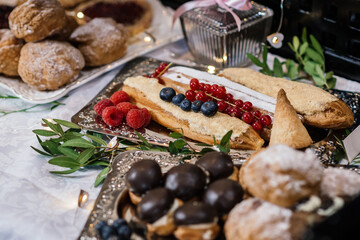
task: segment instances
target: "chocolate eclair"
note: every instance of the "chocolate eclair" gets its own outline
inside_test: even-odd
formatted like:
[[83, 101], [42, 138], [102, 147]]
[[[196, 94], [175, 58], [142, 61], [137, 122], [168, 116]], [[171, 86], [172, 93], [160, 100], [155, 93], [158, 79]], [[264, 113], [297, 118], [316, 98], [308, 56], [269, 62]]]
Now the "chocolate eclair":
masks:
[[129, 171], [125, 174], [126, 185], [129, 191], [130, 199], [134, 204], [138, 204], [141, 200], [141, 196], [149, 190], [159, 186], [162, 180], [162, 174], [161, 169], [157, 162], [153, 160], [146, 159], [133, 163]]
[[221, 178], [228, 178], [228, 177], [236, 181], [237, 181], [238, 171], [236, 167], [235, 168], [231, 158], [228, 154], [221, 152], [210, 152], [208, 153], [207, 153], [199, 159], [196, 163], [196, 164], [204, 169], [209, 172], [211, 181], [214, 181]]
[[138, 218], [146, 223], [149, 234], [156, 234], [160, 236], [164, 236], [171, 235], [175, 229], [175, 226], [173, 222], [173, 212], [183, 203], [179, 200], [175, 199], [171, 191], [165, 188], [156, 188], [147, 192], [137, 206], [136, 210], [136, 214]]
[[221, 179], [214, 182], [210, 184], [204, 194], [203, 199], [204, 202], [217, 210], [218, 214], [222, 217], [228, 214], [231, 210], [237, 203], [241, 202], [243, 198], [244, 192], [242, 188], [238, 182], [224, 178], [226, 179]]
[[195, 240], [198, 239], [200, 240], [205, 239], [209, 240], [211, 239], [215, 239], [219, 232], [218, 219], [216, 210], [215, 210], [205, 203], [193, 201], [189, 201], [177, 209], [174, 214], [174, 222], [177, 227], [174, 234], [177, 239], [191, 239]]
[[203, 191], [208, 180], [205, 172], [199, 167], [195, 165], [186, 163], [187, 164], [182, 164], [173, 168], [167, 172], [165, 180], [165, 187], [171, 191], [172, 191], [174, 195], [184, 201], [186, 201], [192, 198]]

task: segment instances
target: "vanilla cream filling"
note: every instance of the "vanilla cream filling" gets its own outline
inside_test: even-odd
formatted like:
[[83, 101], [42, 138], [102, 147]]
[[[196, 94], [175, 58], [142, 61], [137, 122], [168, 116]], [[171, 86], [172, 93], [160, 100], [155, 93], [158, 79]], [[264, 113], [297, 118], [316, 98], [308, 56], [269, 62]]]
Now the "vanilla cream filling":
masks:
[[[234, 130], [231, 138], [233, 140], [240, 136], [248, 130], [250, 126], [244, 122], [236, 118], [230, 117], [224, 114], [218, 113], [211, 117], [204, 116], [201, 112], [195, 113], [191, 111], [187, 112], [172, 103], [166, 102], [160, 99], [159, 93], [164, 86], [158, 83], [157, 79], [139, 76], [137, 77], [133, 77], [127, 78], [124, 82], [124, 84], [136, 89], [144, 94], [147, 98], [160, 107], [165, 111], [171, 114], [178, 119], [189, 123], [189, 128], [193, 131], [202, 134], [206, 135], [213, 136], [219, 141], [229, 130]], [[181, 125], [177, 126], [181, 128]]]
[[154, 227], [167, 225], [172, 217], [172, 215], [175, 211], [180, 205], [180, 201], [177, 199], [175, 199], [168, 213], [163, 216], [157, 220], [153, 223], [152, 224]]
[[253, 105], [253, 106], [267, 111], [273, 113], [275, 112], [276, 100], [275, 98], [266, 95], [253, 90], [240, 84], [234, 82], [226, 78], [210, 74], [209, 73], [185, 67], [171, 67], [163, 76], [173, 81], [178, 82], [189, 85], [191, 78], [186, 77], [188, 76], [198, 79], [201, 83], [210, 84], [216, 84], [224, 86], [226, 89], [227, 93], [231, 93], [234, 97], [234, 99], [239, 99], [243, 101], [250, 101]]

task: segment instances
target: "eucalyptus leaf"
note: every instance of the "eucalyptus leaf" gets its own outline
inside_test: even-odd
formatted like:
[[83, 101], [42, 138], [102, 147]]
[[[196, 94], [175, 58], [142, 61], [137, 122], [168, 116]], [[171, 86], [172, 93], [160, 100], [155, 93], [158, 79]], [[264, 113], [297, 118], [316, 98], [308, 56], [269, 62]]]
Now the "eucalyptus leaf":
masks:
[[287, 59], [286, 62], [286, 67], [288, 72], [287, 73], [288, 77], [293, 80], [294, 79], [295, 79], [298, 74], [298, 72], [296, 64], [293, 60]]
[[86, 136], [90, 138], [93, 142], [97, 143], [101, 146], [105, 146], [107, 145], [106, 141], [99, 137], [92, 135], [88, 133], [86, 133]]
[[36, 129], [32, 131], [34, 133], [41, 136], [46, 136], [46, 137], [58, 135], [58, 134], [52, 131], [40, 129]]
[[314, 36], [310, 34], [310, 40], [313, 48], [323, 57], [324, 57], [324, 54], [322, 48], [320, 44]]
[[42, 143], [46, 146], [47, 146], [47, 147], [49, 150], [51, 154], [56, 155], [61, 155], [62, 153], [58, 150], [59, 144], [54, 142], [55, 141], [49, 140], [47, 140]]
[[87, 149], [80, 153], [77, 159], [75, 160], [81, 164], [79, 165], [82, 165], [92, 157], [94, 153], [94, 149], [90, 148]]
[[311, 48], [307, 48], [306, 50], [306, 54], [314, 61], [318, 63], [323, 65], [324, 64], [324, 60], [322, 56], [318, 53], [312, 49]]
[[59, 119], [53, 119], [55, 122], [69, 128], [74, 129], [81, 129], [81, 127], [74, 123], [67, 121]]
[[318, 76], [323, 77], [324, 73], [323, 70], [322, 70], [320, 65], [318, 64], [316, 64], [315, 67], [316, 72]]
[[305, 43], [302, 43], [299, 49], [299, 54], [302, 55], [306, 52], [306, 50], [308, 47], [308, 42], [303, 42]]
[[334, 72], [333, 71], [329, 71], [328, 74], [327, 72], [325, 78], [327, 79], [331, 79], [333, 76]]
[[75, 172], [81, 168], [79, 167], [77, 167], [72, 169], [61, 171], [50, 171], [50, 173], [55, 174], [64, 175], [62, 174], [66, 175], [64, 174], [70, 174]]
[[44, 152], [32, 146], [30, 146], [31, 148], [40, 154], [46, 156], [53, 156], [51, 154]]
[[227, 132], [222, 138], [220, 142], [221, 147], [222, 146], [227, 146], [225, 145], [229, 144], [231, 136], [233, 132], [232, 130], [231, 130]]
[[135, 130], [134, 131], [139, 138], [145, 145], [145, 146], [150, 147], [152, 146], [148, 143], [148, 142], [140, 133]]
[[327, 81], [327, 85], [328, 89], [331, 89], [335, 87], [337, 80], [337, 79], [333, 77], [333, 78], [328, 79]]
[[282, 67], [282, 65], [278, 59], [276, 57], [274, 60], [273, 70], [274, 72], [274, 76], [279, 77], [283, 77], [284, 75]]
[[323, 78], [319, 77], [315, 75], [313, 75], [312, 78], [316, 85], [321, 86], [325, 85], [326, 83]]
[[175, 155], [177, 155], [179, 153], [178, 148], [177, 149], [174, 143], [175, 142], [170, 142], [169, 145], [169, 150], [170, 154]]
[[292, 44], [293, 43], [288, 42], [288, 45], [290, 49], [294, 52], [297, 52]]
[[307, 30], [308, 29], [304, 28], [303, 27], [302, 34], [301, 38], [303, 43], [308, 41], [307, 38]]
[[263, 50], [262, 56], [263, 60], [263, 64], [264, 66], [267, 65], [267, 60], [268, 50], [267, 45], [264, 45]]
[[103, 182], [107, 175], [110, 169], [110, 167], [105, 167], [98, 175], [95, 181], [94, 186], [96, 187], [98, 186]]
[[79, 153], [74, 150], [73, 149], [69, 147], [59, 146], [58, 149], [60, 152], [66, 156], [75, 160], [79, 155]]
[[263, 67], [263, 63], [257, 58], [253, 55], [249, 53], [247, 53], [247, 57], [256, 65], [260, 67]]
[[174, 144], [176, 148], [180, 150], [181, 149], [185, 147], [187, 143], [186, 142], [184, 139], [176, 139], [178, 140], [174, 141]]
[[310, 61], [309, 61], [307, 62], [306, 62], [304, 67], [304, 71], [311, 75], [314, 75], [316, 72], [315, 67], [315, 63], [314, 63]]
[[52, 154], [50, 150], [46, 145], [45, 143], [44, 145], [44, 143], [37, 134], [36, 136], [39, 143], [45, 151], [49, 153], [50, 154]]
[[55, 132], [59, 134], [60, 134], [58, 127], [54, 124], [45, 119], [42, 119], [47, 126]]
[[77, 132], [67, 131], [66, 131], [63, 137], [66, 139], [64, 140], [70, 140], [76, 138], [82, 138], [83, 136], [83, 134]]
[[172, 138], [177, 139], [183, 137], [183, 134], [176, 132], [172, 132], [168, 135]]
[[50, 164], [73, 169], [74, 168], [80, 167], [80, 164], [78, 162], [71, 158], [64, 156], [59, 156], [54, 158], [53, 158], [48, 161]]
[[75, 138], [70, 140], [69, 140], [63, 143], [62, 147], [72, 147], [89, 148], [95, 148], [94, 144], [91, 143], [91, 142], [84, 140], [86, 139], [80, 138]]
[[295, 52], [297, 51], [300, 45], [300, 42], [298, 37], [297, 36], [293, 36], [293, 45]]
[[204, 148], [202, 149], [201, 149], [200, 153], [201, 155], [205, 154], [209, 152], [214, 152], [215, 150], [211, 148]]
[[209, 147], [213, 146], [212, 145], [204, 143], [197, 143], [194, 145], [199, 146], [204, 146], [205, 148], [205, 146]]
[[228, 153], [227, 148], [226, 146], [216, 145], [216, 146], [220, 151], [221, 152]]
[[109, 166], [109, 162], [103, 161], [98, 161], [94, 162], [86, 165], [89, 166], [103, 166], [108, 167]]

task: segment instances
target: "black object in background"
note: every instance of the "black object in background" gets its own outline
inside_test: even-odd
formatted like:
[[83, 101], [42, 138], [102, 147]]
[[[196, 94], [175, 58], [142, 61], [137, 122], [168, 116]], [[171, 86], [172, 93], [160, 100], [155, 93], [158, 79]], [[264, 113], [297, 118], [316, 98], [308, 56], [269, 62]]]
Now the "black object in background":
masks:
[[[296, 35], [301, 37], [303, 26], [307, 28], [308, 33], [313, 34], [316, 38], [322, 44], [325, 55], [327, 71], [333, 70], [337, 75], [352, 79], [360, 82], [360, 0], [284, 0], [284, 15], [283, 24], [281, 30], [285, 37], [283, 43], [283, 47], [279, 49], [272, 49], [269, 51], [286, 58], [295, 58], [287, 43], [292, 41], [292, 36]], [[274, 10], [274, 15], [272, 27], [272, 32], [276, 31], [279, 25], [280, 17], [280, 4], [281, 0], [254, 0], [257, 2], [269, 7]]]
[[162, 4], [166, 6], [168, 6], [174, 9], [178, 8], [181, 5], [186, 2], [191, 1], [189, 0], [161, 0]]
[[360, 239], [359, 231], [360, 215], [360, 195], [357, 198], [346, 204], [343, 208], [333, 215], [327, 219], [306, 232], [305, 236], [302, 238], [305, 240], [355, 240]]

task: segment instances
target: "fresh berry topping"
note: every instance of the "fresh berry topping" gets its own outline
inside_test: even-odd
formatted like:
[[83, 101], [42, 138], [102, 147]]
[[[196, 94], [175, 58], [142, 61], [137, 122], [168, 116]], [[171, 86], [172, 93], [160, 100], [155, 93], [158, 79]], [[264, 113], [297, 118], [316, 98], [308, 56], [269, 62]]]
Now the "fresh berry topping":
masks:
[[199, 89], [200, 91], [204, 91], [205, 89], [205, 84], [203, 83], [199, 83]]
[[155, 76], [159, 76], [160, 74], [164, 69], [157, 68], [156, 70], [155, 68], [154, 75]]
[[126, 116], [128, 112], [132, 109], [138, 109], [138, 107], [128, 102], [122, 102], [116, 105], [116, 106], [124, 115], [125, 116]]
[[229, 115], [230, 115], [232, 107], [233, 106], [228, 106], [224, 111], [224, 113], [228, 114]]
[[116, 107], [114, 106], [109, 106], [111, 107], [107, 107], [103, 110], [102, 115], [103, 120], [107, 125], [112, 126], [119, 126], [122, 122], [124, 116], [122, 112]]
[[160, 98], [165, 101], [170, 102], [172, 101], [172, 99], [176, 94], [174, 89], [170, 87], [165, 87], [167, 88], [163, 88], [160, 92]]
[[141, 111], [137, 109], [131, 109], [126, 116], [126, 123], [131, 127], [135, 129], [141, 128], [144, 125], [145, 121], [144, 117]]
[[106, 107], [113, 106], [114, 106], [113, 102], [109, 99], [105, 99], [101, 100], [101, 101], [94, 105], [94, 111], [95, 111], [97, 115], [101, 116], [103, 111]]
[[147, 110], [149, 109], [143, 108], [141, 109], [140, 110], [143, 116], [144, 120], [143, 128], [144, 127], [145, 127], [150, 123], [151, 119], [151, 115], [149, 111]]
[[110, 99], [114, 104], [115, 105], [116, 105], [121, 102], [129, 102], [130, 98], [128, 94], [125, 92], [120, 90], [120, 91], [115, 92], [110, 98]]
[[189, 90], [185, 92], [186, 99], [187, 99], [192, 102], [196, 100], [196, 95], [195, 91], [191, 90]]
[[201, 107], [201, 111], [205, 116], [210, 117], [214, 115], [215, 115], [218, 110], [218, 104], [213, 101], [208, 101], [204, 103], [203, 103]]
[[256, 121], [252, 123], [252, 126], [256, 131], [260, 131], [262, 128], [262, 123], [261, 125], [260, 121]]
[[242, 116], [242, 120], [246, 123], [251, 124], [249, 123], [253, 122], [254, 117], [253, 116], [250, 112], [245, 112]]
[[102, 239], [107, 239], [116, 238], [117, 233], [115, 229], [111, 226], [107, 224], [103, 224], [105, 225], [101, 225], [101, 227], [97, 228], [98, 231], [101, 238]]
[[244, 102], [243, 106], [243, 110], [247, 111], [251, 111], [253, 107], [252, 103], [247, 101], [248, 102]]
[[199, 100], [203, 102], [206, 102], [208, 98], [205, 92], [201, 91], [200, 91], [196, 93], [196, 100]]
[[190, 101], [188, 99], [184, 99], [180, 104], [180, 108], [185, 111], [190, 111], [191, 109], [191, 105], [192, 105]]
[[193, 102], [192, 101], [191, 109], [192, 111], [197, 113], [198, 112], [199, 112], [203, 103], [201, 100], [197, 100]]
[[260, 120], [262, 124], [262, 125], [267, 126], [271, 125], [272, 121], [270, 116], [268, 115], [265, 115], [261, 116]]
[[239, 100], [235, 100], [234, 103], [237, 107], [242, 108], [243, 106], [243, 101], [238, 99]]
[[229, 106], [228, 105], [225, 101], [219, 101], [217, 102], [218, 106], [218, 110], [222, 112], [226, 110], [225, 109]]
[[125, 220], [121, 218], [114, 221], [112, 227], [113, 225], [113, 227], [117, 233], [118, 234], [118, 238], [116, 239], [129, 240], [130, 240], [131, 234], [132, 232], [129, 226]]
[[169, 65], [167, 63], [163, 62], [162, 62], [159, 67], [159, 68], [163, 70]]
[[215, 95], [217, 98], [224, 99], [226, 95], [226, 91], [225, 87], [221, 86], [216, 89], [216, 93]]
[[224, 98], [225, 101], [231, 103], [233, 103], [234, 99], [233, 100], [233, 95], [229, 93], [227, 93]]
[[214, 96], [216, 96], [216, 92], [218, 87], [218, 85], [214, 84], [211, 86], [211, 94]]
[[178, 106], [180, 106], [180, 103], [185, 99], [185, 95], [181, 93], [180, 93], [176, 95], [172, 98], [172, 103]]
[[253, 116], [257, 117], [255, 118], [260, 118], [261, 116], [261, 112], [258, 110], [256, 110], [252, 112]]
[[232, 107], [230, 110], [230, 114], [228, 115], [230, 115], [237, 118], [241, 118], [242, 116], [242, 112], [240, 108], [236, 107]]
[[190, 80], [190, 88], [195, 91], [198, 90], [199, 90], [200, 87], [199, 80], [195, 78], [194, 78]]
[[211, 85], [209, 84], [205, 84], [204, 89], [205, 92], [209, 94], [211, 94]]

